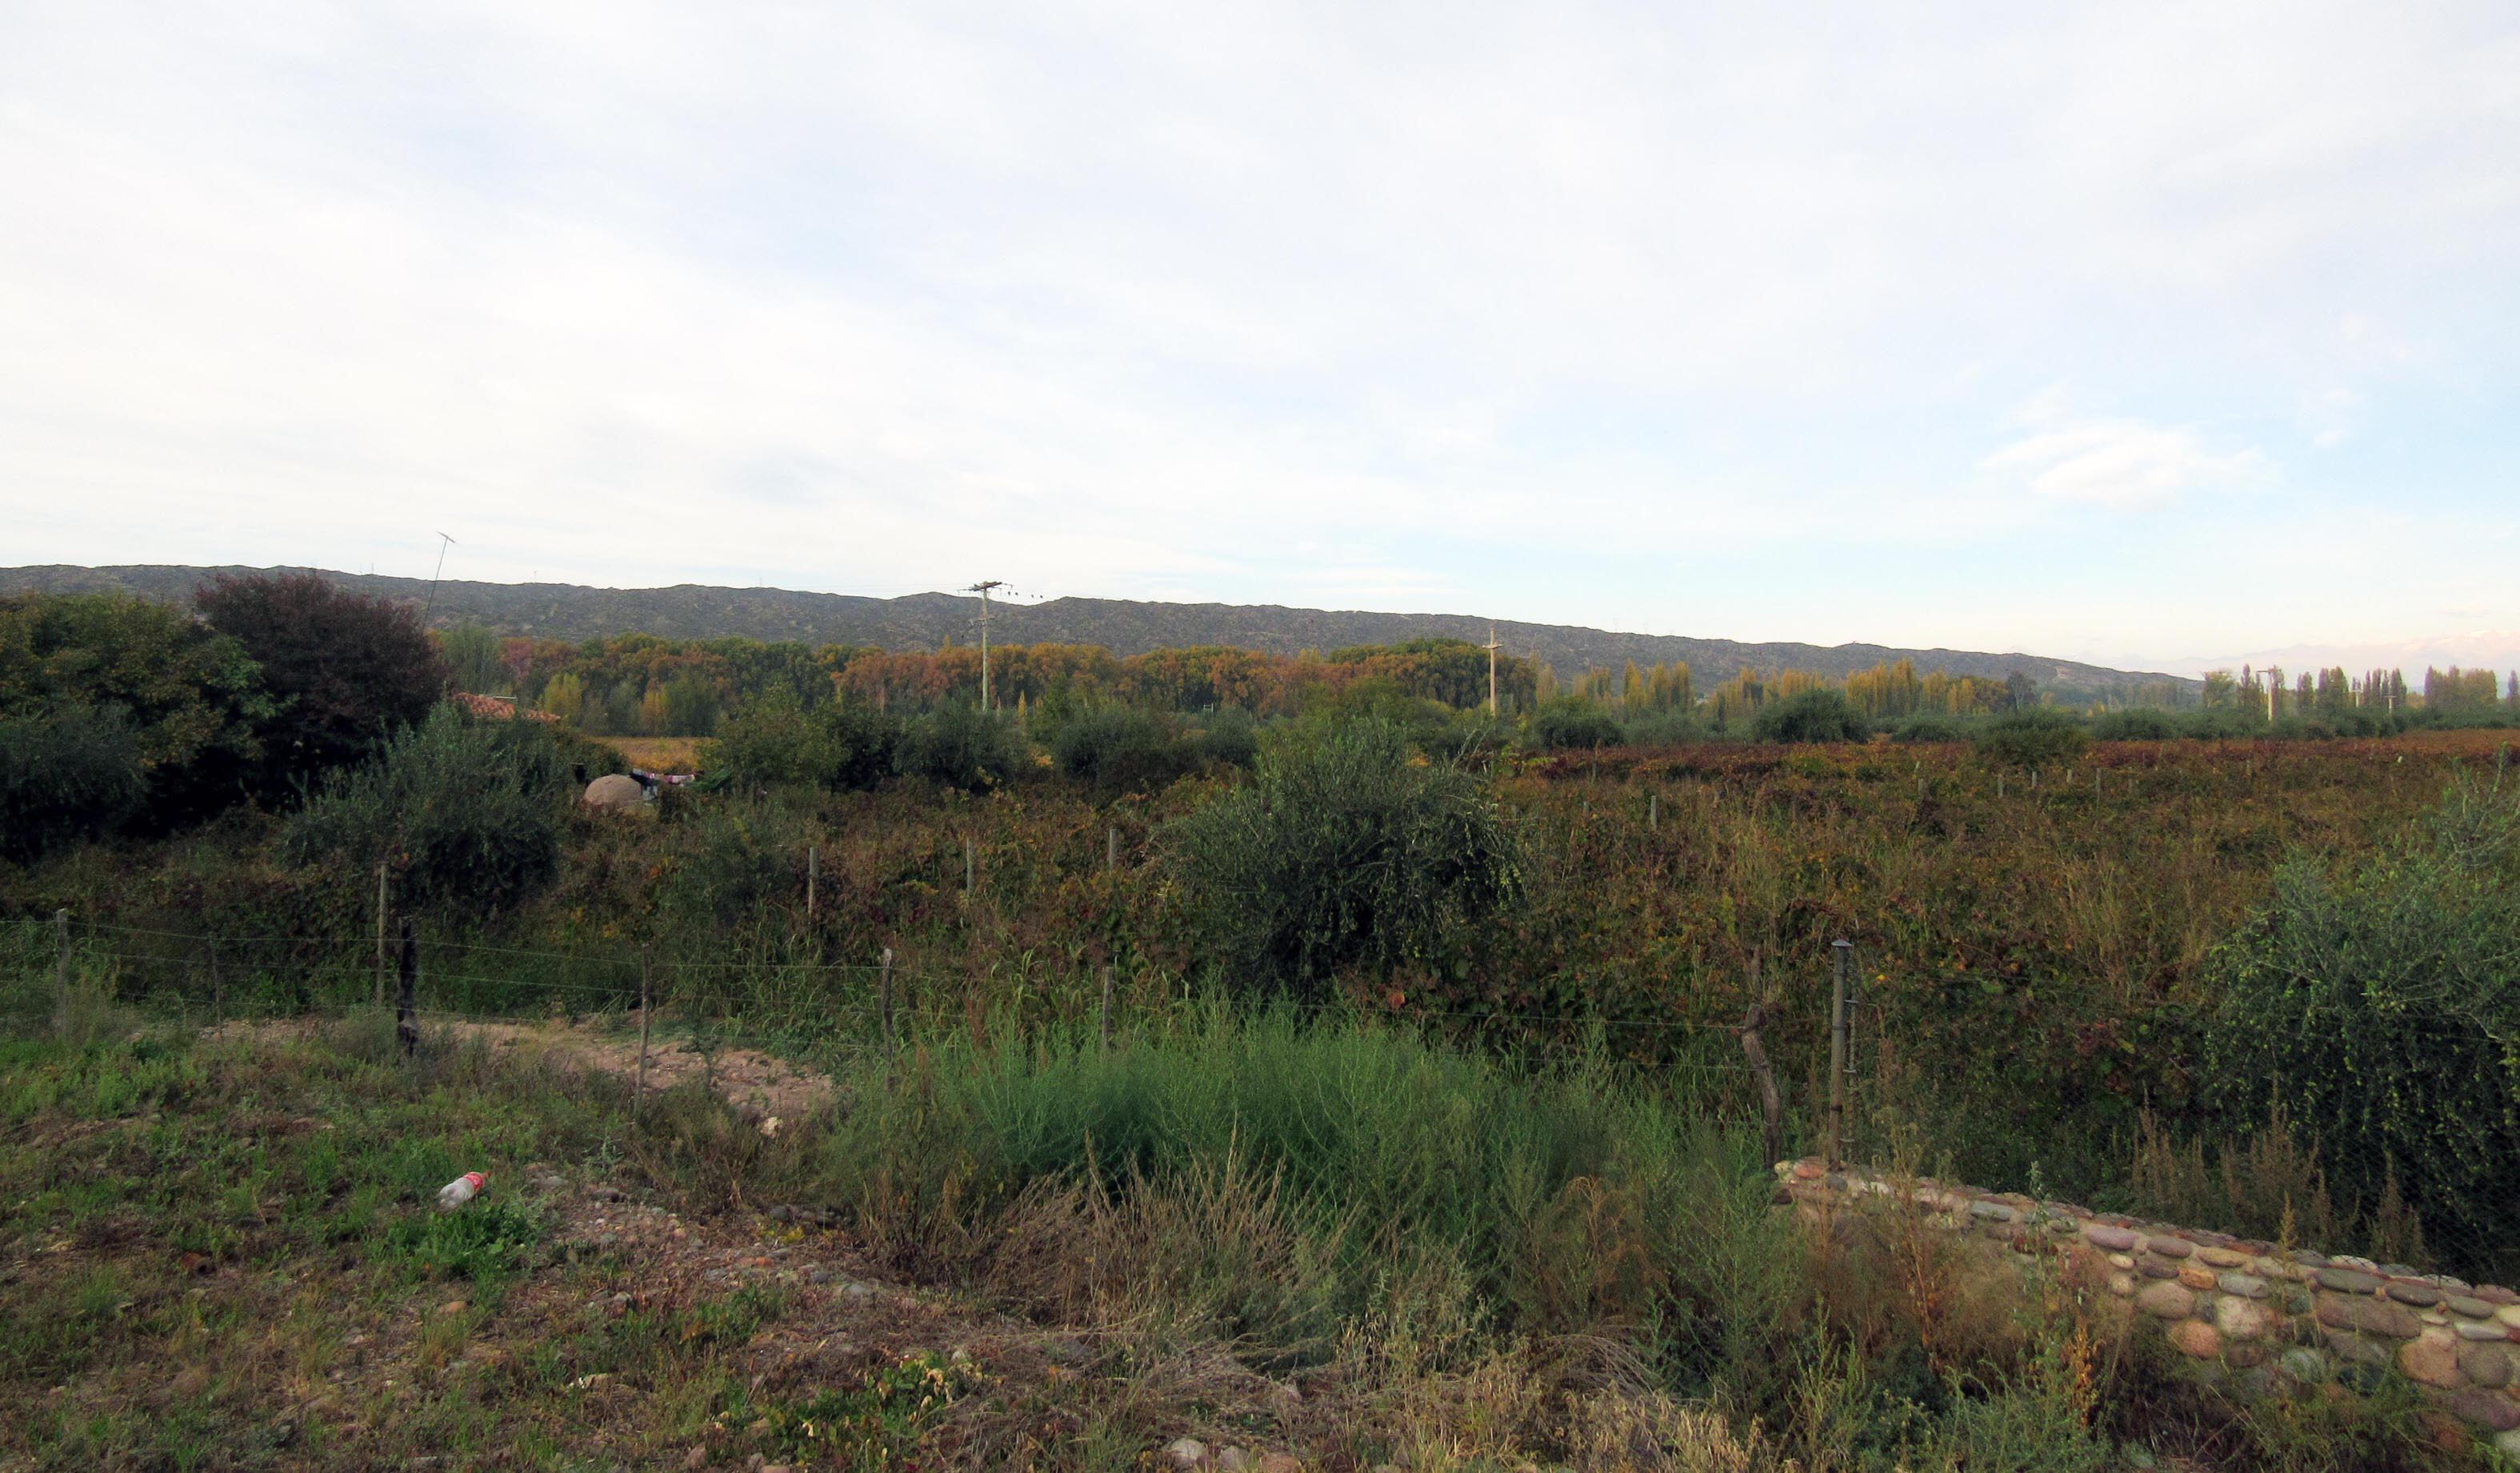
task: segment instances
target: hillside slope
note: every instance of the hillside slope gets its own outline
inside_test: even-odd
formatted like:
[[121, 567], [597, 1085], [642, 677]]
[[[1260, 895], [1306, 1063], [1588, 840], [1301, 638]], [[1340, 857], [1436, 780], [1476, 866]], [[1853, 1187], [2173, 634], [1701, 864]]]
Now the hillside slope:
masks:
[[[762, 588], [741, 589], [691, 585], [647, 589], [448, 581], [435, 588], [429, 622], [442, 627], [472, 618], [501, 633], [576, 640], [639, 631], [670, 639], [726, 637], [923, 649], [976, 639], [977, 599], [936, 592], [888, 599]], [[1101, 645], [1123, 656], [1160, 647], [1223, 645], [1285, 653], [1441, 636], [1484, 642], [1492, 622], [1476, 616], [1065, 598], [1034, 605], [997, 605], [991, 636], [998, 642]], [[1740, 670], [1796, 668], [1838, 677], [1890, 659], [1912, 658], [1920, 670], [1998, 678], [2019, 671], [2061, 694], [2123, 694], [2175, 677], [2125, 671], [2024, 653], [1905, 648], [1869, 644], [1834, 646], [1660, 636], [1495, 620], [1496, 637], [1511, 653], [1537, 655], [1563, 675], [1594, 667], [1688, 661], [1703, 683]], [[208, 575], [253, 569], [158, 565], [87, 567], [56, 565], [0, 569], [0, 591], [120, 591], [179, 602]], [[432, 600], [428, 580], [316, 570], [358, 591], [422, 602]]]

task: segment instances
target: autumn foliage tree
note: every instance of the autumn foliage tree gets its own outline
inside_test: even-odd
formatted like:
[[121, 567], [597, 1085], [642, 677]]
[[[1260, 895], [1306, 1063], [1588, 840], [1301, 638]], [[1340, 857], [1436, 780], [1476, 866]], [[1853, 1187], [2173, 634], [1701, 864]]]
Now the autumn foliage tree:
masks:
[[262, 725], [266, 790], [283, 791], [301, 779], [369, 756], [395, 729], [421, 721], [444, 692], [448, 673], [436, 647], [409, 606], [341, 590], [316, 574], [225, 575], [203, 584], [195, 595], [196, 605], [210, 627], [233, 638], [260, 667], [263, 683], [277, 708]]

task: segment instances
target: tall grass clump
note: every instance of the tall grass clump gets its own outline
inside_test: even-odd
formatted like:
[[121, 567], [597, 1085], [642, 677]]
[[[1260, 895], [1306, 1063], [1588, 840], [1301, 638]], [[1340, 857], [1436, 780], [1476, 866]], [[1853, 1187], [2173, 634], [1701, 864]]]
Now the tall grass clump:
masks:
[[[870, 1242], [901, 1261], [965, 1261], [1074, 1306], [1082, 1290], [1057, 1266], [1080, 1255], [1051, 1246], [1095, 1242], [1105, 1273], [1204, 1285], [1199, 1302], [1241, 1307], [1218, 1318], [1283, 1355], [1317, 1349], [1339, 1323], [1392, 1312], [1397, 1296], [1419, 1317], [1534, 1333], [1616, 1335], [1701, 1380], [1746, 1362], [1787, 1323], [1792, 1255], [1767, 1204], [1772, 1183], [1754, 1138], [1720, 1127], [1594, 1058], [1535, 1071], [1439, 1045], [1405, 1027], [1306, 1020], [1284, 1009], [1245, 1017], [1219, 1007], [1170, 1035], [1137, 1037], [1107, 1050], [1086, 1034], [978, 1044], [947, 1040], [887, 1069], [871, 1065], [852, 1083], [858, 1101], [826, 1140], [826, 1186]], [[1107, 1286], [1089, 1298], [1111, 1304], [1127, 1297]]]

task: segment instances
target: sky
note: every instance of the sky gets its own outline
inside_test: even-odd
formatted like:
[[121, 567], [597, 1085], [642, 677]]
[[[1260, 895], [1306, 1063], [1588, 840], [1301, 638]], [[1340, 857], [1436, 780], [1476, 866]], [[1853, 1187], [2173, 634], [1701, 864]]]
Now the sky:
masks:
[[2520, 8], [2490, 3], [1745, 6], [1243, 5], [263, 4], [31, 0], [0, 15], [0, 562], [302, 564], [499, 581], [755, 584], [883, 596], [1002, 578], [1013, 593], [1438, 611], [1704, 637], [2011, 649], [2180, 672], [2266, 651], [2520, 662]]

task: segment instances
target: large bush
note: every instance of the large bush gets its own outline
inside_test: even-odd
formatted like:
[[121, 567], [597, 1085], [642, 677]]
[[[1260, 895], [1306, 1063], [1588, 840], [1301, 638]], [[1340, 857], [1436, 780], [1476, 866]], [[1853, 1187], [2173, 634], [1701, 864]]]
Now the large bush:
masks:
[[1625, 735], [1619, 723], [1606, 712], [1580, 699], [1568, 698], [1550, 701], [1539, 708], [1531, 718], [1529, 733], [1533, 744], [1544, 750], [1595, 749], [1621, 744]]
[[[272, 712], [253, 662], [239, 643], [205, 628], [170, 605], [113, 595], [50, 596], [38, 594], [0, 598], [0, 719], [83, 721], [86, 713], [113, 712], [125, 723], [147, 784], [147, 816], [160, 827], [199, 819], [238, 799], [260, 750], [254, 728]], [[30, 728], [18, 739], [36, 744], [54, 739]]]
[[266, 789], [281, 793], [324, 771], [365, 758], [394, 730], [420, 721], [444, 692], [449, 675], [436, 647], [410, 606], [341, 590], [315, 573], [221, 576], [196, 590], [195, 603], [210, 626], [238, 641], [258, 665], [276, 706], [262, 724]]
[[1754, 720], [1753, 734], [1759, 740], [1799, 743], [1863, 741], [1870, 736], [1869, 724], [1837, 690], [1808, 690], [1763, 707]]
[[2033, 768], [2060, 764], [2081, 755], [2089, 746], [2092, 737], [2072, 714], [2050, 707], [2028, 707], [2003, 713], [1984, 723], [1973, 741], [1981, 760], [2020, 768]]
[[2177, 717], [2170, 712], [2148, 707], [2134, 707], [2106, 712], [2092, 723], [2092, 735], [2101, 740], [2157, 740], [2174, 739], [2185, 735], [2185, 729]]
[[906, 776], [924, 779], [951, 787], [973, 791], [996, 785], [1013, 777], [1030, 762], [1027, 742], [1012, 717], [1000, 712], [984, 711], [971, 704], [956, 702], [913, 719], [905, 725], [893, 758], [896, 770]]
[[450, 704], [440, 704], [419, 725], [399, 732], [373, 760], [330, 775], [283, 831], [282, 853], [293, 865], [340, 865], [366, 874], [382, 860], [393, 870], [404, 904], [474, 912], [512, 904], [548, 886], [559, 873], [561, 814], [574, 784], [568, 762], [558, 742], [535, 722], [469, 719]]
[[1386, 722], [1360, 720], [1265, 750], [1250, 783], [1220, 795], [1165, 829], [1164, 842], [1179, 866], [1206, 949], [1236, 988], [1318, 993], [1346, 968], [1383, 975], [1407, 966], [1458, 973], [1467, 967], [1475, 938], [1519, 889], [1518, 849], [1482, 778], [1466, 770], [1418, 758], [1402, 728]]
[[49, 713], [0, 719], [0, 858], [24, 861], [76, 838], [109, 833], [140, 809], [148, 794], [137, 735], [119, 711], [72, 707]]
[[726, 722], [717, 739], [703, 752], [702, 763], [736, 784], [751, 788], [805, 783], [834, 790], [856, 790], [874, 787], [892, 772], [901, 724], [884, 712], [854, 702], [832, 702], [808, 710], [786, 691], [775, 691]]
[[1060, 724], [1049, 745], [1055, 763], [1060, 771], [1107, 792], [1155, 789], [1196, 769], [1200, 764], [1200, 750], [1183, 737], [1165, 718], [1141, 708], [1110, 703], [1075, 715]]
[[2280, 868], [2271, 905], [2213, 960], [2206, 991], [2221, 1000], [2205, 1037], [2206, 1076], [2215, 1097], [2238, 1122], [2262, 1122], [2277, 1104], [2318, 1150], [2332, 1191], [2349, 1215], [2370, 1214], [2394, 1189], [2415, 1209], [2437, 1255], [2465, 1272], [2509, 1272], [2520, 1264], [2520, 1224], [2512, 1217], [2512, 1163], [2520, 1160], [2520, 810], [2509, 797], [2464, 781], [2396, 846], [2337, 875], [2308, 857]]

